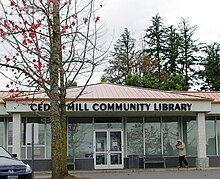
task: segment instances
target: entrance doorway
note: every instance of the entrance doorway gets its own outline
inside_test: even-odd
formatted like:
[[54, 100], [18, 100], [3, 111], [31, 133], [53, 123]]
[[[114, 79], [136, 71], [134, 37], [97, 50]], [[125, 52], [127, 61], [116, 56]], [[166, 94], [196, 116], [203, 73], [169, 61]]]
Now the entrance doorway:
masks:
[[121, 130], [116, 130], [108, 129], [106, 130], [95, 130], [94, 137], [95, 138], [94, 141], [95, 142], [94, 149], [94, 163], [95, 169], [111, 169], [124, 168], [123, 153], [123, 134]]

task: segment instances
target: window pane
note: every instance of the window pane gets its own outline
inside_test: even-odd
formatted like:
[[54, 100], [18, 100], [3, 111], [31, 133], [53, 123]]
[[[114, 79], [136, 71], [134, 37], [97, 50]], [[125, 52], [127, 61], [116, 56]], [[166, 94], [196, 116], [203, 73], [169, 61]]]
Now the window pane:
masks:
[[87, 156], [91, 156], [91, 155], [93, 152], [93, 131], [92, 120], [90, 117], [90, 121], [87, 121], [90, 123], [79, 123], [76, 121], [83, 121], [83, 119], [79, 120], [70, 119], [69, 121], [68, 128], [68, 156], [71, 157], [80, 158], [84, 158]]
[[183, 139], [186, 146], [186, 151], [187, 155], [192, 155], [190, 156], [194, 155], [193, 156], [197, 155], [197, 126], [196, 117], [183, 117]]
[[115, 132], [111, 131], [110, 134], [110, 151], [121, 151], [122, 149], [121, 133], [122, 132]]
[[210, 118], [211, 117], [205, 119], [207, 120], [205, 122], [206, 126], [206, 147], [207, 155], [216, 155], [216, 147], [215, 143], [216, 145], [215, 138], [215, 122], [214, 117]]
[[148, 155], [160, 155], [161, 153], [161, 125], [160, 118], [146, 118], [145, 123], [145, 150], [146, 148], [145, 154]]
[[122, 127], [122, 118], [120, 117], [105, 117], [107, 118], [103, 117], [105, 118], [101, 117], [96, 117], [94, 120], [95, 125], [94, 123], [95, 130], [96, 129], [107, 129], [111, 128], [116, 129], [121, 129]]
[[[25, 158], [30, 159], [32, 156], [32, 137], [35, 137], [34, 138], [34, 157], [40, 159], [48, 157], [46, 155], [47, 153], [50, 158], [50, 156], [52, 154], [48, 154], [47, 151], [48, 150], [50, 151], [51, 146], [49, 145], [51, 144], [50, 142], [48, 146], [46, 143], [46, 133], [48, 132], [46, 126], [46, 118], [22, 118], [22, 123], [21, 127], [22, 131], [21, 134], [22, 148], [22, 158]], [[34, 131], [32, 136], [32, 126], [34, 130]], [[49, 147], [48, 149], [45, 147]]]
[[220, 155], [220, 119], [218, 116], [217, 121], [217, 138], [218, 140], [217, 139], [218, 145], [218, 155]]
[[13, 127], [12, 119], [9, 119], [8, 122], [8, 145], [12, 145], [13, 141], [12, 132], [12, 125]]
[[4, 119], [2, 118], [0, 118], [0, 146], [4, 146], [4, 140], [5, 132], [4, 123]]
[[[35, 123], [34, 124], [34, 144], [37, 145], [44, 145], [45, 143], [45, 124]], [[26, 134], [27, 132], [26, 141], [27, 143], [25, 144], [31, 145], [32, 141], [32, 123], [27, 123], [26, 130], [27, 131]]]
[[127, 155], [143, 155], [143, 119], [141, 118], [127, 118]]
[[[45, 157], [45, 147], [43, 146], [35, 146], [34, 149], [34, 158], [44, 159]], [[32, 147], [31, 146], [27, 146], [27, 158], [30, 159], [32, 158]]]
[[179, 135], [178, 134], [178, 119], [174, 117], [163, 117], [162, 121], [163, 121], [162, 125], [163, 137], [163, 150], [164, 150], [163, 154], [167, 156], [175, 156], [177, 155], [177, 151], [175, 145], [176, 145], [176, 141]]
[[[26, 118], [22, 118], [21, 123], [21, 143], [22, 145], [26, 145]], [[22, 156], [24, 157], [23, 154]]]
[[46, 126], [46, 158], [51, 158], [51, 124], [47, 123]]

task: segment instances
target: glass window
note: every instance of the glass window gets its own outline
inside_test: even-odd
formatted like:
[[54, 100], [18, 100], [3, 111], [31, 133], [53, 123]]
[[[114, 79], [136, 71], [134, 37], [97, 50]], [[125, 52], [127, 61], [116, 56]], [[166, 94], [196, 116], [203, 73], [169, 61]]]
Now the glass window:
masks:
[[143, 155], [144, 151], [143, 150], [143, 118], [127, 118], [127, 155]]
[[68, 157], [83, 158], [90, 156], [92, 156], [93, 150], [93, 131], [92, 118], [70, 118], [68, 122]]
[[31, 145], [32, 141], [32, 124], [34, 124], [34, 144], [37, 145], [44, 145], [45, 143], [45, 119], [43, 119], [37, 118], [39, 119], [33, 118], [28, 118], [27, 123], [25, 123], [23, 124], [27, 126], [23, 127], [26, 129], [26, 144]]
[[46, 123], [50, 121], [46, 118], [22, 118], [21, 128], [22, 130], [21, 134], [22, 150], [22, 158], [31, 158], [32, 156], [32, 127], [34, 130], [34, 157], [37, 158], [50, 158], [51, 156], [51, 138], [51, 133], [50, 124], [48, 123]]
[[163, 117], [162, 119], [162, 123], [163, 141], [163, 154], [167, 156], [175, 156], [177, 155], [177, 151], [175, 145], [176, 145], [176, 141], [179, 135], [178, 132], [178, 118], [176, 117]]
[[4, 141], [5, 131], [4, 122], [4, 118], [0, 118], [0, 146], [4, 146]]
[[22, 120], [21, 125], [21, 144], [24, 145], [26, 144], [26, 118], [22, 118], [21, 122]]
[[13, 128], [12, 130], [13, 125], [11, 117], [8, 121], [8, 145], [12, 145], [13, 143], [13, 138], [12, 134]]
[[218, 155], [220, 155], [220, 117], [217, 117], [216, 125], [217, 135], [218, 149]]
[[155, 118], [151, 117], [153, 118], [145, 118], [145, 122], [144, 126], [145, 130], [145, 154], [148, 155], [160, 155], [161, 153], [161, 122], [160, 118]]
[[46, 125], [46, 158], [51, 158], [51, 125], [52, 124], [48, 123]]
[[110, 129], [108, 128], [117, 129], [121, 129], [122, 127], [122, 118], [120, 117], [103, 117], [105, 118], [101, 117], [96, 117], [94, 120], [95, 125], [94, 123], [95, 130], [96, 129]]
[[193, 156], [197, 155], [197, 126], [196, 117], [183, 117], [183, 139], [186, 146], [186, 149], [187, 155], [193, 155]]
[[207, 155], [216, 155], [216, 145], [215, 130], [215, 118], [213, 117], [206, 117], [205, 126], [206, 124], [206, 147]]

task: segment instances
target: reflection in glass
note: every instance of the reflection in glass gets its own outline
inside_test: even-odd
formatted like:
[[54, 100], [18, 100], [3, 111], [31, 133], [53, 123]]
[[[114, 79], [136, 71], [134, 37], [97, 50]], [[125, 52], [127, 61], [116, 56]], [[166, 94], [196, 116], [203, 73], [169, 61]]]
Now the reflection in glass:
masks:
[[107, 154], [96, 154], [96, 165], [106, 165], [107, 163]]
[[143, 119], [141, 118], [127, 118], [127, 155], [143, 155], [144, 151], [143, 153]]
[[[91, 155], [93, 152], [93, 147], [92, 149], [93, 143], [93, 130], [92, 123], [71, 123], [71, 121], [69, 121], [68, 128], [68, 156], [71, 157], [80, 158], [84, 158], [88, 156], [89, 153]], [[83, 121], [83, 120], [84, 119], [80, 120]]]
[[27, 159], [25, 158], [30, 159], [32, 156], [32, 123], [34, 126], [34, 157], [39, 159], [46, 158], [51, 158], [51, 130], [48, 118], [36, 118], [32, 117], [34, 118], [22, 118], [21, 125], [21, 133], [22, 153], [22, 158]]
[[117, 165], [122, 164], [122, 154], [120, 153], [112, 153], [111, 156], [111, 164], [113, 165]]
[[107, 149], [107, 132], [96, 132], [96, 152], [105, 152]]
[[52, 124], [48, 123], [46, 125], [46, 158], [51, 158], [51, 125]]
[[163, 141], [163, 155], [168, 156], [175, 156], [177, 155], [177, 151], [175, 145], [176, 145], [176, 141], [179, 135], [178, 134], [178, 119], [174, 117], [163, 117], [162, 119], [162, 123]]
[[13, 129], [12, 128], [13, 126], [12, 119], [9, 119], [8, 122], [8, 145], [12, 145], [13, 141], [12, 132]]
[[184, 142], [186, 146], [186, 149], [187, 155], [195, 155], [193, 156], [197, 155], [197, 128], [196, 117], [183, 117], [183, 133], [184, 137], [183, 135]]
[[95, 117], [94, 120], [94, 128], [97, 129], [121, 129], [122, 127], [122, 118], [120, 117]]
[[217, 127], [216, 131], [217, 129], [217, 135], [218, 149], [218, 155], [220, 155], [220, 119], [218, 116], [216, 124], [217, 125], [216, 129]]
[[146, 118], [145, 123], [145, 149], [146, 147], [145, 155], [160, 155], [161, 153], [161, 125], [160, 118]]
[[121, 132], [110, 132], [110, 150], [113, 151], [121, 151]]
[[215, 118], [213, 117], [209, 118], [211, 117], [207, 118], [205, 122], [206, 128], [206, 145], [207, 155], [215, 155], [216, 153], [216, 145], [215, 130]]
[[[44, 145], [45, 143], [45, 123], [34, 123], [34, 144], [37, 145]], [[32, 123], [24, 123], [24, 125], [26, 125], [24, 129], [27, 131], [23, 134], [27, 133], [26, 138], [25, 137], [22, 139], [26, 139], [23, 142], [26, 140], [26, 143], [24, 143], [25, 146], [25, 144], [31, 145], [32, 141], [32, 135], [29, 134], [32, 134]]]
[[4, 135], [5, 137], [4, 131], [5, 133], [4, 124], [4, 119], [2, 118], [0, 118], [0, 146], [3, 146], [4, 142]]
[[[41, 159], [45, 158], [45, 147], [44, 146], [40, 147], [42, 146], [35, 146], [34, 149], [34, 158], [38, 158]], [[32, 158], [32, 147], [31, 146], [27, 146], [27, 157], [28, 159]]]

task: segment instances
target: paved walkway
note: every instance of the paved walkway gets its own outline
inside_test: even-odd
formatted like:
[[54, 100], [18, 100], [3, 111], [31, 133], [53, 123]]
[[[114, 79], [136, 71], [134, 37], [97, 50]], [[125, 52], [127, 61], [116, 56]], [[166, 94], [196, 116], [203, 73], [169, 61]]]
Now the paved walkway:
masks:
[[[69, 172], [72, 174], [76, 176], [87, 177], [89, 177], [93, 179], [220, 179], [220, 168], [212, 168], [200, 170], [198, 170], [194, 168], [180, 169], [173, 168], [170, 168], [166, 169], [139, 169], [131, 170], [133, 169], [125, 170], [102, 170], [82, 171], [75, 171]], [[35, 179], [44, 178], [51, 176], [51, 172], [35, 172]]]

